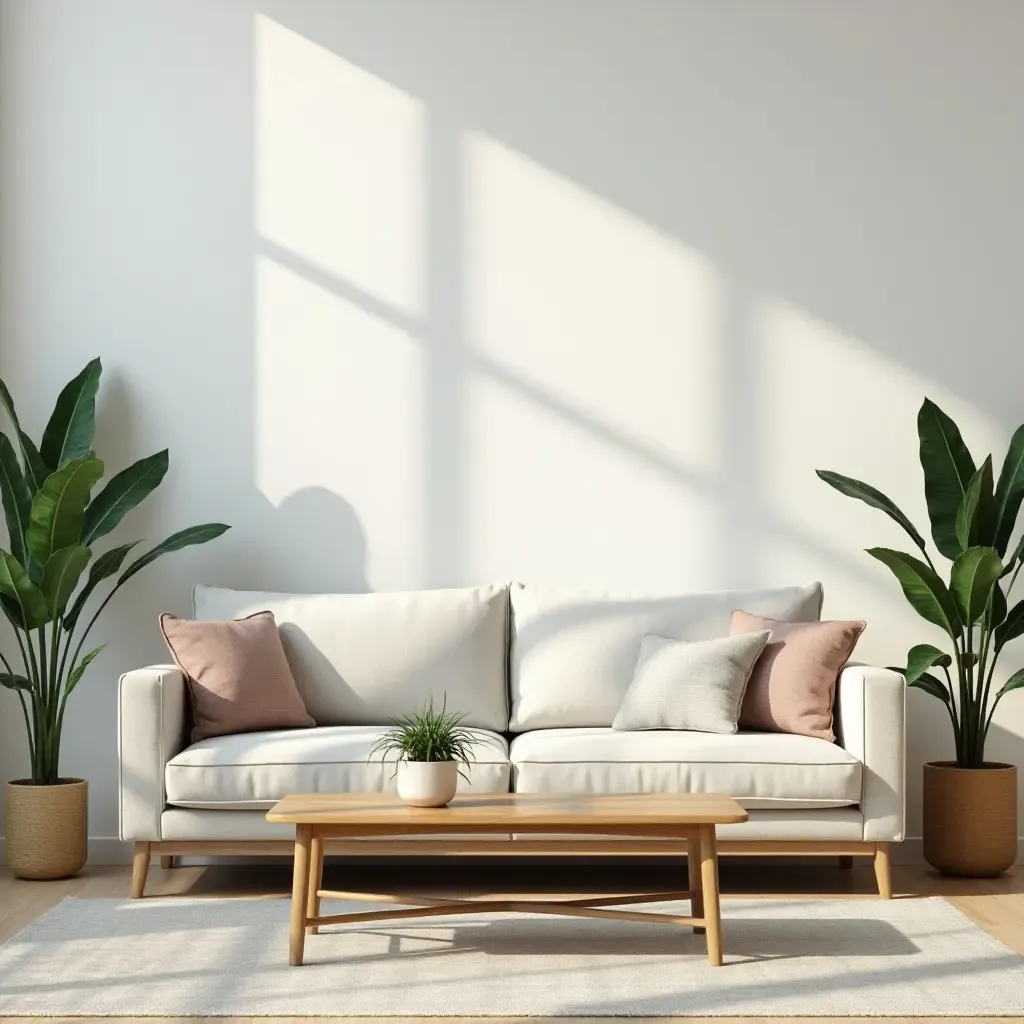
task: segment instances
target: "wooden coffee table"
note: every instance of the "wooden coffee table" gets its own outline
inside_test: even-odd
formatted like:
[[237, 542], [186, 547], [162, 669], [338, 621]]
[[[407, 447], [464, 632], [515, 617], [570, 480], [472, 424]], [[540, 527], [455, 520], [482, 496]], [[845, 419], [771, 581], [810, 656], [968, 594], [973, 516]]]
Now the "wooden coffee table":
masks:
[[[290, 933], [289, 964], [302, 965], [305, 934], [316, 934], [320, 926], [448, 915], [511, 912], [617, 919], [693, 927], [696, 932], [705, 931], [709, 962], [717, 967], [722, 961], [716, 834], [716, 825], [747, 821], [747, 812], [729, 796], [696, 794], [510, 794], [457, 796], [449, 806], [435, 809], [410, 807], [388, 794], [312, 794], [286, 796], [267, 813], [267, 821], [296, 825]], [[675, 841], [688, 861], [688, 889], [680, 891], [564, 900], [527, 900], [450, 899], [326, 890], [321, 889], [325, 841], [392, 836], [499, 835], [512, 833], [631, 837]], [[402, 904], [402, 908], [320, 916], [321, 898]], [[614, 906], [675, 899], [691, 900], [691, 917], [610, 909]], [[515, 854], [516, 842], [508, 842], [508, 853]]]

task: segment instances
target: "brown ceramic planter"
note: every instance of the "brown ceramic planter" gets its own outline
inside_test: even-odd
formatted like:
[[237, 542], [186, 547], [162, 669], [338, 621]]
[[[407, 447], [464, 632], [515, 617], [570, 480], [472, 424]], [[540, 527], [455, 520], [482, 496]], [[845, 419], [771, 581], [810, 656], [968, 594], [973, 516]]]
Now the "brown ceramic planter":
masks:
[[925, 763], [923, 771], [923, 853], [927, 862], [945, 874], [966, 877], [992, 877], [1000, 874], [1014, 864], [1017, 854], [1017, 766], [993, 762], [976, 769], [959, 768], [952, 762]]
[[17, 877], [35, 880], [45, 880], [69, 877], [77, 873], [85, 864], [87, 855], [87, 782], [77, 779], [63, 779], [55, 785], [34, 784], [29, 780], [12, 780], [6, 785], [5, 837], [8, 866]]

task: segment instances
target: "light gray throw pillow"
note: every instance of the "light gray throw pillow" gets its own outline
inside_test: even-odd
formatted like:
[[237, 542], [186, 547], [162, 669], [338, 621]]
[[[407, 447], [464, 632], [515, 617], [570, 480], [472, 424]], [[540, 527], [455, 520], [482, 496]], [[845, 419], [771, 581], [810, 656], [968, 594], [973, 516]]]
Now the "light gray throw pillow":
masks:
[[754, 666], [768, 642], [770, 630], [692, 643], [650, 634], [644, 637], [633, 678], [613, 723], [613, 729], [623, 731], [650, 730], [683, 730], [727, 734], [736, 732], [742, 700]]

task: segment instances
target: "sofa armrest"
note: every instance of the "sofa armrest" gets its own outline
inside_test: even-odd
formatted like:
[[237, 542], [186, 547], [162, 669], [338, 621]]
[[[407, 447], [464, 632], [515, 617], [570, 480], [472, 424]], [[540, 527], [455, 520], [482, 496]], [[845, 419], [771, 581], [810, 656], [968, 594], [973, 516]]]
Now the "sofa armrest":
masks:
[[126, 673], [120, 677], [118, 695], [119, 834], [122, 840], [154, 841], [161, 839], [160, 824], [166, 800], [165, 787], [165, 765], [186, 746], [186, 704], [185, 681], [175, 666], [153, 666]]
[[905, 833], [905, 683], [902, 675], [889, 669], [849, 664], [840, 673], [835, 707], [838, 742], [863, 763], [861, 806], [865, 841], [901, 841]]

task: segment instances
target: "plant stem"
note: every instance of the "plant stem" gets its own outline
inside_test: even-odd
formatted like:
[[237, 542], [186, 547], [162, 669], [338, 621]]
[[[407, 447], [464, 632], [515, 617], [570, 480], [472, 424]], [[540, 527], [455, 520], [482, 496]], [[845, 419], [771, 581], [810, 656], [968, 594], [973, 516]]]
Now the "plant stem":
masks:
[[45, 741], [46, 727], [43, 705], [44, 697], [37, 659], [30, 631], [15, 626], [14, 632], [31, 686], [32, 702], [32, 722], [34, 739], [30, 741], [35, 753], [32, 764], [32, 779], [36, 782], [43, 781], [44, 768], [43, 761], [43, 750]]
[[929, 555], [925, 546], [920, 546], [920, 549], [925, 560], [928, 566], [938, 575], [938, 572], [932, 560]]
[[961, 726], [959, 738], [956, 749], [958, 767], [967, 767], [969, 755], [968, 745], [969, 733], [969, 711], [966, 686], [965, 669], [961, 648], [963, 641], [962, 635], [958, 638], [954, 638], [954, 657], [957, 675], [959, 694], [959, 714]]
[[[15, 689], [21, 708], [26, 729], [26, 733], [30, 749], [30, 763], [34, 764], [36, 756], [34, 738], [32, 727], [30, 723], [28, 710], [23, 691], [20, 689]], [[11, 665], [0, 650], [0, 660], [9, 675], [14, 676], [15, 674]]]
[[111, 599], [121, 586], [120, 581], [107, 595], [98, 607], [86, 626], [86, 627], [79, 640], [72, 659], [72, 667], [77, 663], [84, 643], [97, 619]]
[[52, 621], [51, 632], [51, 646], [50, 685], [51, 699], [55, 700], [58, 694], [58, 690], [60, 683], [60, 677], [58, 673], [59, 661], [58, 657], [59, 647], [59, 616], [55, 615]]
[[996, 709], [1003, 695], [998, 693], [989, 712], [984, 725], [984, 732], [987, 734], [989, 728]]
[[45, 630], [45, 625], [35, 630], [38, 636], [40, 672], [40, 678], [43, 688], [44, 700], [47, 706], [49, 705], [48, 674], [48, 667], [47, 648]]
[[1018, 564], [1011, 578], [1011, 580], [1007, 588], [1006, 593], [1007, 598], [1008, 598], [1013, 589], [1014, 585], [1021, 570], [1022, 566], [1024, 566], [1024, 557]]
[[951, 721], [954, 735], [955, 748], [959, 758], [959, 753], [961, 745], [961, 732], [960, 723], [958, 719], [953, 684], [952, 680], [948, 667], [943, 666], [942, 669], [946, 677], [947, 682], [947, 686], [950, 696], [949, 702], [945, 702]]
[[[982, 622], [981, 645], [981, 652], [978, 665], [978, 703], [979, 729], [977, 755], [979, 764], [984, 764], [984, 754], [987, 735], [986, 715], [992, 676], [999, 651], [991, 651], [993, 602], [990, 596]], [[988, 661], [990, 653], [993, 661], [989, 667]], [[986, 677], [986, 667], [988, 672]]]
[[58, 655], [61, 649], [61, 617], [58, 613], [54, 615], [51, 637], [51, 666], [53, 702], [52, 715], [52, 769], [55, 779], [59, 778], [59, 768], [62, 732], [62, 717], [58, 711], [62, 707], [61, 692], [66, 680], [60, 670], [60, 662]]
[[[968, 762], [967, 767], [974, 767], [977, 757], [977, 733], [978, 729], [975, 684], [975, 675], [977, 667], [977, 660], [967, 659], [965, 663], [966, 689], [968, 705]], [[968, 625], [967, 630], [966, 650], [968, 654], [974, 654], [974, 625]]]
[[[984, 683], [982, 704], [983, 714], [988, 705], [993, 680], [997, 663], [1001, 652], [997, 649], [994, 653], [990, 664], [987, 677]], [[983, 745], [987, 738], [988, 728], [991, 721], [992, 714], [996, 705], [994, 703], [987, 716], [983, 733]]]
[[[30, 631], [25, 630], [24, 633], [24, 644], [22, 647], [22, 652], [28, 674], [33, 686], [37, 686], [40, 680], [39, 667]], [[19, 645], [21, 642], [21, 637], [17, 633], [19, 641]], [[25, 648], [27, 648], [27, 658], [26, 652]]]
[[[67, 678], [65, 672], [68, 655], [72, 645], [74, 629], [63, 634], [63, 645], [59, 670], [59, 677], [63, 680]], [[61, 626], [63, 630], [64, 620], [61, 616]]]

